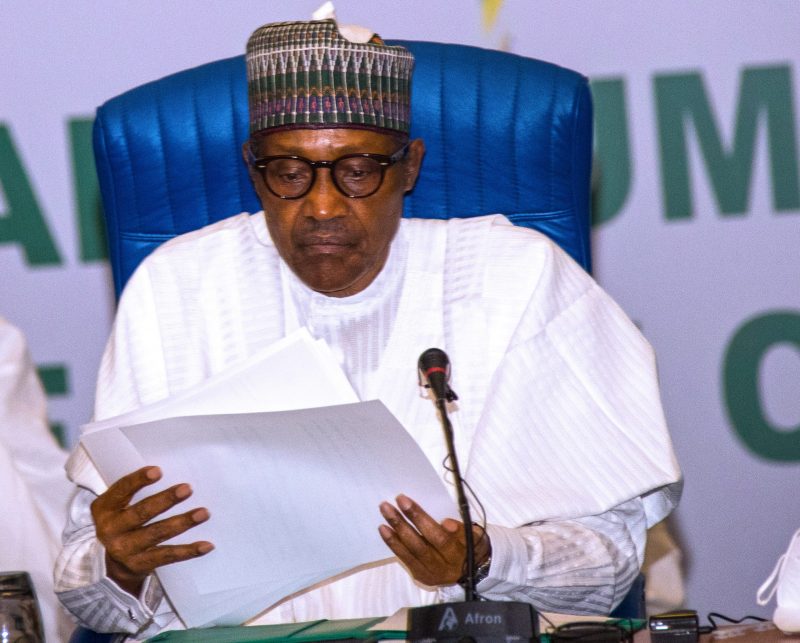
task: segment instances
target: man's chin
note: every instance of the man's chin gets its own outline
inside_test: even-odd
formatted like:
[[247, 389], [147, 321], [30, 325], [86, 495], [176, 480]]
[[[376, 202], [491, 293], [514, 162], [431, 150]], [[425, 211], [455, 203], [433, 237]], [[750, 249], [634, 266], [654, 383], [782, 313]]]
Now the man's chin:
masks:
[[340, 297], [354, 294], [360, 290], [353, 287], [359, 280], [359, 274], [343, 274], [335, 270], [329, 261], [317, 262], [316, 270], [310, 271], [306, 270], [296, 273], [302, 282], [311, 289], [322, 294], [334, 297]]
[[327, 284], [310, 284], [306, 282], [306, 284], [314, 291], [326, 296], [336, 298], [341, 298], [354, 295], [364, 289], [351, 284], [343, 285], [339, 284], [335, 285]]
[[346, 297], [357, 293], [367, 288], [380, 271], [383, 263], [365, 261], [363, 253], [355, 252], [351, 246], [346, 252], [323, 252], [315, 254], [304, 253], [294, 257], [290, 265], [299, 279], [314, 291], [333, 297]]

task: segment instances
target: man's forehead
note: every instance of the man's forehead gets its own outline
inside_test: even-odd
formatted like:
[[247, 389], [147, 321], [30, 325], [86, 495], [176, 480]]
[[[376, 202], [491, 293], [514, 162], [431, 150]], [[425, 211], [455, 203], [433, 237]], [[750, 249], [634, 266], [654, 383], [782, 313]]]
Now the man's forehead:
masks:
[[269, 155], [284, 154], [321, 157], [320, 154], [327, 154], [326, 159], [345, 154], [365, 152], [391, 154], [404, 142], [399, 136], [388, 132], [384, 133], [369, 129], [351, 128], [299, 128], [267, 133], [257, 138], [256, 147], [259, 155]]

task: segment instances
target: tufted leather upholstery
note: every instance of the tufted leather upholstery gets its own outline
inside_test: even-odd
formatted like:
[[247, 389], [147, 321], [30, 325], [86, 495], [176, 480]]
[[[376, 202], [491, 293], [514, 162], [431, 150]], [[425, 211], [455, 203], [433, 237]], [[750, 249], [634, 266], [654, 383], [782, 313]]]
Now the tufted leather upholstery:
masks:
[[[501, 212], [518, 224], [534, 227], [552, 237], [588, 270], [590, 266], [589, 233], [589, 188], [592, 111], [587, 80], [578, 74], [549, 63], [505, 53], [465, 46], [424, 42], [400, 42], [416, 55], [412, 92], [412, 136], [424, 138], [427, 149], [420, 180], [405, 204], [405, 216], [435, 218], [462, 217]], [[134, 89], [108, 101], [98, 109], [94, 135], [95, 152], [107, 223], [111, 258], [117, 294], [143, 257], [165, 239], [243, 211], [260, 210], [239, 150], [248, 133], [245, 61], [242, 55], [193, 68]]]

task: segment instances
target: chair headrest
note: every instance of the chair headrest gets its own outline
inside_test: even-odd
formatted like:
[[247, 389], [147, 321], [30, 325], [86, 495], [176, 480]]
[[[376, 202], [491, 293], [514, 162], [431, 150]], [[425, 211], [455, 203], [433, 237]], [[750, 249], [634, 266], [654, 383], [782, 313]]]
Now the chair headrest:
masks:
[[[536, 228], [551, 237], [588, 270], [590, 266], [589, 235], [589, 184], [592, 138], [592, 111], [588, 83], [583, 76], [552, 64], [507, 53], [460, 45], [396, 40], [413, 52], [416, 59], [412, 90], [412, 136], [425, 139], [427, 151], [419, 181], [405, 203], [404, 216], [432, 218], [468, 217], [494, 213], [505, 213], [514, 223]], [[135, 88], [109, 101], [98, 109], [94, 137], [96, 159], [107, 224], [111, 258], [117, 294], [142, 258], [168, 238], [244, 211], [261, 209], [241, 157], [241, 146], [248, 136], [247, 94], [244, 56], [208, 63]]]

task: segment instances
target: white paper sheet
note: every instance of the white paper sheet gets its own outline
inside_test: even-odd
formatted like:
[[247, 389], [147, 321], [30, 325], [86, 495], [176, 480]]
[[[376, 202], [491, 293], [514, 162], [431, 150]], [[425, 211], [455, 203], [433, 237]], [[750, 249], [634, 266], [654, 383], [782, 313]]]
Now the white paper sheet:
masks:
[[[158, 464], [165, 477], [147, 489], [147, 495], [178, 482], [189, 482], [194, 490], [190, 506], [206, 506], [212, 518], [174, 541], [209, 540], [217, 547], [210, 555], [159, 569], [159, 577], [180, 616], [189, 627], [237, 624], [289, 594], [347, 570], [391, 556], [378, 533], [380, 503], [404, 492], [417, 500], [438, 520], [459, 515], [442, 481], [416, 443], [380, 401], [370, 402], [282, 412], [173, 418], [127, 427], [110, 428], [85, 435], [82, 442], [103, 476], [110, 481], [145, 464]], [[259, 606], [251, 613], [239, 613], [242, 596]]]
[[136, 424], [169, 417], [230, 413], [242, 413], [310, 408], [358, 401], [358, 397], [334, 357], [326, 341], [313, 339], [304, 327], [233, 367], [209, 378], [197, 386], [166, 399], [137, 409], [129, 413], [81, 426], [82, 435], [106, 428]]

